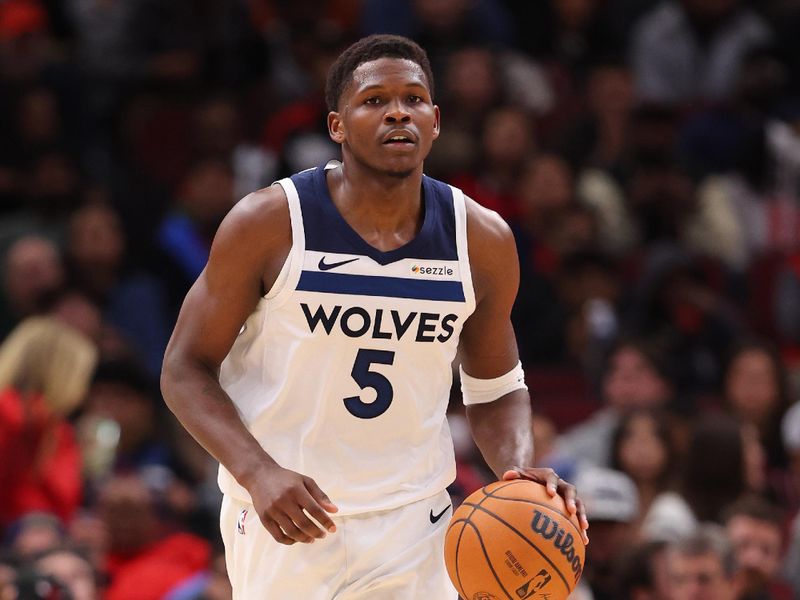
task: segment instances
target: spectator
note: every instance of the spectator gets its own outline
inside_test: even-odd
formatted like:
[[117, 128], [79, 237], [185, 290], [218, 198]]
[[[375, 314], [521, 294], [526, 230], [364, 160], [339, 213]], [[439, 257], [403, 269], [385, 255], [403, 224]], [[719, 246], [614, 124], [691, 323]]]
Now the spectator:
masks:
[[781, 425], [781, 438], [783, 442], [783, 446], [787, 454], [787, 467], [783, 474], [783, 485], [779, 486], [780, 492], [779, 497], [782, 501], [782, 505], [793, 514], [800, 508], [800, 402], [796, 402], [789, 407], [784, 416]]
[[23, 318], [39, 313], [43, 309], [48, 296], [56, 292], [64, 284], [65, 276], [59, 249], [52, 240], [37, 235], [28, 235], [22, 237], [12, 244], [5, 257], [3, 273], [3, 299], [7, 306], [2, 329], [6, 333]]
[[0, 528], [25, 513], [36, 510], [49, 510], [66, 520], [73, 516], [81, 497], [81, 458], [72, 428], [65, 418], [83, 401], [96, 360], [97, 352], [93, 344], [81, 334], [49, 318], [31, 318], [19, 325], [0, 347], [0, 456], [4, 457], [0, 471], [0, 487], [4, 492], [0, 497]]
[[735, 560], [731, 546], [724, 533], [716, 526], [706, 525], [695, 534], [670, 545], [668, 551], [668, 568], [670, 580], [670, 600], [736, 600], [736, 593], [734, 583]]
[[89, 560], [78, 551], [65, 547], [56, 547], [39, 554], [33, 561], [34, 568], [41, 574], [52, 578], [68, 589], [73, 600], [98, 600], [102, 597], [97, 581], [97, 577]]
[[795, 514], [791, 526], [789, 534], [785, 559], [782, 565], [782, 574], [791, 587], [796, 599], [800, 594], [800, 515]]
[[362, 7], [362, 29], [369, 33], [391, 33], [413, 37], [425, 48], [430, 56], [435, 78], [445, 56], [451, 51], [470, 43], [491, 44], [509, 43], [513, 37], [512, 23], [504, 4], [495, 0], [480, 0], [476, 2], [467, 2], [463, 0], [441, 0], [433, 3], [422, 0], [367, 0]]
[[741, 499], [727, 508], [723, 515], [723, 519], [728, 537], [733, 547], [736, 564], [734, 577], [738, 600], [789, 600], [791, 596], [790, 590], [779, 578], [784, 549], [783, 536], [783, 517], [779, 509], [767, 501], [757, 496], [749, 496]]
[[663, 494], [652, 506], [642, 527], [646, 538], [673, 541], [694, 533], [698, 523], [707, 522], [721, 523], [724, 510], [731, 504], [748, 493], [762, 491], [757, 488], [763, 473], [756, 468], [764, 464], [748, 468], [748, 453], [752, 453], [751, 443], [757, 443], [755, 438], [748, 441], [747, 429], [731, 417], [722, 414], [705, 416], [693, 424], [676, 492]]
[[708, 264], [696, 259], [678, 245], [671, 244], [653, 246], [647, 257], [633, 306], [628, 311], [629, 320], [626, 326], [640, 336], [659, 341], [673, 360], [676, 387], [685, 411], [692, 411], [695, 398], [716, 393], [721, 383], [724, 354], [742, 334], [743, 322], [735, 304], [725, 296], [723, 283], [716, 283], [720, 277], [714, 263]]
[[748, 51], [769, 39], [770, 32], [766, 23], [739, 0], [722, 0], [715, 2], [700, 0], [670, 0], [659, 5], [643, 17], [635, 27], [632, 43], [631, 61], [635, 68], [637, 92], [641, 99], [659, 103], [682, 103], [704, 100], [708, 101], [719, 100], [732, 92], [741, 62]]
[[759, 439], [767, 453], [768, 466], [773, 469], [784, 468], [787, 462], [781, 434], [781, 423], [790, 403], [788, 383], [785, 368], [779, 354], [768, 343], [761, 341], [742, 341], [732, 350], [723, 378], [724, 386], [723, 390], [725, 402], [731, 411], [741, 422], [752, 425], [758, 433]]
[[207, 260], [212, 238], [220, 222], [234, 204], [234, 182], [232, 169], [227, 162], [219, 159], [212, 158], [199, 161], [186, 174], [175, 209], [165, 217], [159, 226], [157, 234], [157, 242], [173, 268], [173, 284], [185, 292], [201, 272]]
[[16, 561], [9, 556], [2, 554], [0, 557], [0, 598], [4, 599], [9, 598], [13, 598], [16, 593], [14, 585], [17, 575], [17, 566]]
[[665, 407], [672, 399], [672, 384], [666, 372], [662, 358], [653, 346], [640, 341], [620, 341], [610, 354], [602, 383], [604, 406], [587, 420], [562, 434], [557, 443], [558, 455], [571, 457], [574, 461], [606, 466], [611, 464], [612, 436], [624, 411], [636, 408], [655, 407]]
[[5, 543], [12, 551], [14, 555], [23, 561], [27, 561], [40, 554], [63, 545], [66, 539], [66, 533], [63, 525], [59, 518], [53, 514], [41, 512], [29, 512], [12, 523], [5, 533]]
[[585, 95], [588, 105], [588, 115], [580, 120], [573, 128], [567, 139], [566, 151], [574, 167], [602, 169], [618, 177], [623, 174], [630, 157], [634, 101], [632, 72], [624, 63], [605, 62], [592, 67], [586, 84]]
[[478, 199], [485, 206], [500, 213], [507, 219], [519, 219], [522, 207], [518, 198], [518, 184], [527, 158], [533, 150], [535, 145], [532, 121], [529, 114], [524, 110], [511, 106], [502, 106], [490, 111], [483, 122], [483, 133], [481, 141], [481, 156], [472, 167], [469, 173], [459, 175], [453, 178], [454, 184], [462, 187], [465, 194]]
[[616, 572], [616, 590], [619, 600], [670, 600], [670, 587], [669, 574], [667, 570], [667, 544], [663, 541], [647, 541], [636, 544], [629, 548], [617, 565]]
[[621, 418], [612, 439], [612, 450], [611, 467], [628, 475], [635, 484], [637, 489], [640, 503], [640, 509], [636, 525], [637, 533], [643, 523], [647, 521], [647, 515], [652, 506], [664, 498], [666, 493], [674, 488], [674, 469], [677, 462], [677, 453], [670, 425], [670, 417], [657, 409], [640, 408], [625, 413]]
[[[108, 421], [115, 425], [118, 436], [117, 444], [110, 450], [112, 457], [108, 467], [112, 472], [123, 473], [153, 469], [152, 473], [169, 473], [169, 479], [174, 475], [175, 467], [174, 458], [164, 433], [164, 427], [167, 417], [160, 413], [160, 403], [157, 390], [144, 371], [134, 362], [119, 359], [102, 361], [97, 368], [86, 395], [85, 406], [79, 421], [80, 425]], [[97, 473], [101, 478], [105, 473]]]
[[103, 204], [92, 204], [83, 207], [74, 213], [70, 219], [69, 234], [66, 250], [68, 270], [74, 284], [102, 308], [104, 320], [118, 331], [129, 343], [144, 364], [153, 380], [158, 376], [168, 338], [168, 314], [166, 293], [157, 279], [126, 262], [126, 239], [119, 216], [111, 206]]
[[586, 557], [585, 566], [580, 585], [585, 588], [590, 588], [594, 600], [614, 600], [613, 588], [615, 575], [614, 570], [616, 562], [620, 560], [623, 550], [635, 536], [634, 524], [639, 514], [639, 504], [635, 485], [625, 474], [609, 469], [593, 467], [577, 471], [575, 483], [586, 506], [587, 515], [592, 525], [592, 536], [590, 544], [586, 548]]
[[160, 521], [154, 497], [141, 478], [133, 474], [122, 477], [114, 477], [103, 486], [99, 500], [98, 511], [109, 535], [110, 542], [107, 566], [110, 583], [105, 596], [106, 600], [161, 600], [171, 591], [199, 573], [209, 569], [210, 547], [206, 541], [186, 533], [170, 533], [164, 530], [164, 524]]

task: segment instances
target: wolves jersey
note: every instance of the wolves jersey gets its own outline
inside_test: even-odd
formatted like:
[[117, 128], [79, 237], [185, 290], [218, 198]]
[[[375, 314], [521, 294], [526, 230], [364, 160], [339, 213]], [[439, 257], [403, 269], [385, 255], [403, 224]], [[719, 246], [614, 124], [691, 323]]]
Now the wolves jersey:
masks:
[[[455, 462], [446, 416], [454, 359], [462, 326], [475, 305], [467, 248], [465, 200], [460, 190], [423, 176], [424, 219], [417, 236], [400, 248], [383, 253], [364, 241], [347, 223], [331, 200], [326, 181], [326, 167], [321, 166], [280, 181], [288, 199], [292, 231], [292, 249], [275, 283], [247, 321], [221, 367], [220, 380], [249, 430], [279, 465], [313, 478], [345, 515], [398, 507], [437, 494], [455, 478]], [[249, 495], [222, 466], [218, 482], [223, 492], [250, 503]]]

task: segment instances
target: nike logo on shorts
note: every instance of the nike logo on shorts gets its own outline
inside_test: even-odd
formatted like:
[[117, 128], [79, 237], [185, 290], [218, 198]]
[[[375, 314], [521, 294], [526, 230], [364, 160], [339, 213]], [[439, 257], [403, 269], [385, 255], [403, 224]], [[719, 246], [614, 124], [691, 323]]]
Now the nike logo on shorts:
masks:
[[358, 260], [360, 259], [358, 257], [351, 259], [346, 260], [332, 263], [325, 263], [325, 257], [322, 257], [318, 263], [318, 267], [320, 271], [325, 271], [333, 269]]
[[437, 523], [448, 510], [451, 506], [452, 505], [448, 505], [448, 506], [436, 515], [434, 515], [432, 509], [431, 509], [429, 517], [431, 523], [433, 524]]

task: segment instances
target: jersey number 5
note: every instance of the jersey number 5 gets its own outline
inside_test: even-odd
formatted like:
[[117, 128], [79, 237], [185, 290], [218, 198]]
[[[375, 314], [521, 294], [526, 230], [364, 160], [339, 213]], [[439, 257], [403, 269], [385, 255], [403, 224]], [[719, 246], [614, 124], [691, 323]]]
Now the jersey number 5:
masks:
[[362, 390], [366, 388], [373, 388], [377, 394], [374, 401], [370, 403], [363, 402], [359, 396], [344, 398], [344, 405], [350, 413], [359, 418], [368, 419], [375, 418], [387, 411], [393, 400], [393, 389], [391, 383], [385, 376], [378, 372], [369, 370], [373, 363], [389, 365], [393, 364], [395, 352], [390, 351], [363, 349], [359, 349], [351, 373], [352, 377]]

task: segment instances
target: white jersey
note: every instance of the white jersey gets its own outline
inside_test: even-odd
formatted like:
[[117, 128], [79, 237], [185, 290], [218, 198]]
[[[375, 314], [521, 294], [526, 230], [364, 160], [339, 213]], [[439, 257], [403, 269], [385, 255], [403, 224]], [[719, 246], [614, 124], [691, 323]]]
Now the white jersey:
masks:
[[[475, 307], [467, 247], [465, 200], [460, 190], [423, 176], [424, 220], [418, 235], [399, 249], [383, 252], [369, 245], [349, 226], [330, 199], [324, 166], [279, 181], [289, 201], [293, 246], [276, 282], [248, 319], [221, 367], [220, 383], [232, 399], [244, 423], [262, 446], [280, 465], [313, 478], [345, 515], [394, 508], [437, 494], [455, 479], [455, 465], [452, 443], [446, 419], [454, 359], [462, 326]], [[223, 492], [248, 503], [252, 499], [223, 466], [218, 481]]]

